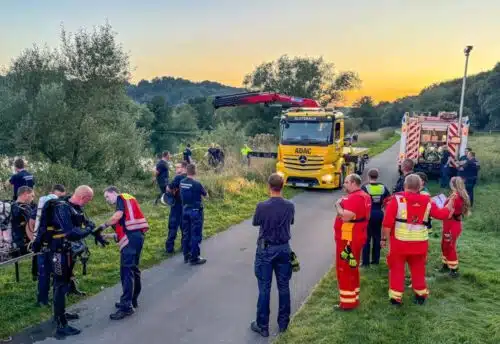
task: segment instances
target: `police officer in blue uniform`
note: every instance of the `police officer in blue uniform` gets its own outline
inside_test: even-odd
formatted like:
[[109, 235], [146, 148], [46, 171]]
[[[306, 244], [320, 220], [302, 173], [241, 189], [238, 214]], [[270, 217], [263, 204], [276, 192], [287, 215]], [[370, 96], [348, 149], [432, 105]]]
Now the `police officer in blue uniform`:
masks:
[[68, 320], [74, 320], [79, 318], [77, 314], [70, 314], [65, 312], [65, 297], [70, 284], [72, 259], [71, 242], [82, 240], [89, 235], [93, 234], [98, 242], [104, 247], [107, 243], [98, 232], [94, 232], [95, 224], [87, 220], [83, 212], [83, 206], [92, 200], [93, 196], [93, 190], [88, 186], [83, 185], [78, 187], [70, 198], [66, 199], [55, 199], [47, 201], [42, 210], [38, 232], [33, 245], [34, 252], [39, 252], [44, 243], [48, 243], [52, 257], [53, 285], [53, 304], [54, 316], [57, 326], [55, 334], [57, 338], [80, 334], [80, 330], [68, 325]]
[[203, 208], [202, 197], [208, 197], [208, 194], [200, 182], [194, 179], [196, 174], [196, 166], [190, 163], [186, 168], [187, 172], [187, 177], [182, 180], [180, 184], [180, 191], [183, 208], [183, 238], [182, 242], [184, 258], [185, 263], [190, 262], [191, 265], [200, 265], [206, 263], [206, 259], [200, 256], [200, 245], [202, 238], [202, 231], [204, 218], [203, 213]]
[[462, 178], [465, 179], [465, 185], [470, 201], [471, 207], [473, 206], [474, 200], [474, 188], [477, 183], [479, 168], [480, 170], [480, 165], [479, 161], [475, 158], [475, 152], [469, 151], [467, 154], [467, 160], [463, 167], [463, 174]]
[[[380, 248], [382, 224], [384, 214], [382, 208], [384, 200], [390, 196], [390, 192], [384, 184], [378, 182], [379, 173], [377, 169], [370, 169], [368, 172], [369, 182], [361, 187], [362, 190], [371, 196], [372, 204], [370, 217], [367, 230], [367, 240], [362, 253], [362, 266], [366, 267], [370, 265], [370, 263], [375, 265], [379, 264], [380, 256]], [[373, 243], [373, 248], [370, 262], [370, 249]]]
[[283, 177], [275, 173], [268, 178], [268, 185], [270, 196], [268, 200], [261, 202], [257, 205], [252, 224], [260, 227], [255, 258], [254, 270], [258, 283], [259, 294], [257, 305], [256, 320], [251, 323], [251, 329], [264, 337], [269, 337], [270, 295], [273, 271], [276, 275], [279, 299], [278, 323], [280, 332], [286, 331], [290, 320], [290, 291], [289, 284], [292, 274], [291, 248], [289, 244], [291, 237], [291, 232], [290, 228], [294, 221], [295, 208], [293, 203], [283, 198], [281, 193], [284, 183]]
[[169, 254], [174, 253], [174, 245], [178, 229], [180, 227], [182, 232], [183, 225], [182, 222], [182, 200], [180, 194], [180, 182], [187, 177], [186, 169], [188, 164], [184, 160], [183, 162], [176, 165], [176, 175], [172, 181], [167, 187], [167, 193], [162, 198], [162, 203], [168, 203], [171, 207], [168, 225], [168, 234], [165, 246], [166, 252]]
[[159, 194], [155, 201], [155, 204], [159, 203], [158, 202], [166, 191], [167, 183], [168, 185], [169, 175], [168, 162], [170, 155], [168, 151], [162, 153], [162, 157], [158, 162], [156, 166], [156, 181], [158, 185], [160, 193]]
[[35, 180], [32, 174], [25, 170], [25, 164], [23, 159], [16, 159], [14, 163], [15, 171], [16, 169], [16, 174], [12, 175], [8, 182], [13, 186], [13, 200], [17, 199], [17, 194], [19, 187], [26, 186], [32, 189], [35, 184]]

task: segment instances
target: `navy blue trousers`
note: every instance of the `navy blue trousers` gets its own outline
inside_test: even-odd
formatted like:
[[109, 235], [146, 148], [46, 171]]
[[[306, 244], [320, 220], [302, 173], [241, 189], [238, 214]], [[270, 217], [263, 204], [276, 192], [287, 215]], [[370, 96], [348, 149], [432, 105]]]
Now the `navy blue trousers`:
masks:
[[203, 209], [187, 208], [183, 208], [182, 225], [183, 235], [182, 239], [183, 253], [185, 257], [190, 256], [190, 261], [195, 261], [199, 258], [200, 254], [200, 244], [202, 240], [202, 231], [204, 218]]
[[168, 233], [165, 248], [168, 253], [172, 253], [174, 250], [174, 246], [177, 235], [178, 229], [180, 226], [182, 235], [184, 234], [182, 230], [183, 226], [182, 215], [183, 211], [182, 209], [182, 205], [180, 202], [176, 202], [174, 206], [171, 207], [169, 218], [168, 227]]
[[49, 252], [43, 252], [37, 256], [38, 272], [38, 285], [37, 302], [44, 304], [48, 304], [50, 284], [52, 269], [52, 261], [51, 263], [52, 254]]
[[120, 251], [121, 258], [120, 263], [120, 274], [123, 291], [120, 300], [120, 308], [125, 311], [132, 309], [132, 301], [137, 302], [137, 299], [141, 291], [142, 286], [141, 281], [141, 273], [139, 269], [140, 258], [144, 241], [144, 234], [140, 232], [129, 232], [126, 234], [130, 242]]
[[277, 321], [280, 328], [287, 329], [290, 319], [290, 290], [289, 283], [292, 275], [291, 256], [291, 249], [288, 243], [284, 245], [270, 246], [263, 248], [259, 245], [256, 252], [254, 268], [258, 284], [259, 294], [257, 304], [257, 314], [256, 321], [259, 327], [267, 330], [269, 326], [270, 302], [270, 295], [273, 271], [276, 275], [279, 298], [279, 307]]

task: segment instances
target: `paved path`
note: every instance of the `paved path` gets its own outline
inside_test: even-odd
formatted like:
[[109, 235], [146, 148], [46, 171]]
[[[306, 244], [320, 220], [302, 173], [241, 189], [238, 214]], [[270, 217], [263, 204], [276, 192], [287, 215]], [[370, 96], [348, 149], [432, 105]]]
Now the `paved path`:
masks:
[[[276, 319], [277, 297], [274, 278], [273, 283], [270, 325], [271, 336], [266, 340], [249, 330], [249, 325], [255, 316], [257, 293], [257, 284], [253, 271], [255, 244], [258, 230], [247, 220], [218, 235], [202, 242], [202, 255], [208, 259], [207, 265], [193, 267], [183, 264], [183, 256], [179, 255], [143, 272], [143, 288], [139, 303], [139, 308], [134, 315], [119, 322], [110, 321], [109, 317], [121, 292], [121, 285], [108, 289], [71, 308], [80, 314], [80, 320], [73, 324], [83, 330], [80, 335], [66, 339], [67, 343], [91, 344], [101, 343], [142, 344], [176, 344], [180, 343], [199, 344], [226, 343], [251, 344], [271, 342], [277, 330]], [[307, 191], [292, 199], [296, 206], [296, 217], [292, 235], [292, 247], [298, 254], [301, 264], [301, 271], [293, 276], [291, 283], [292, 303], [292, 314], [297, 310], [323, 275], [330, 269], [333, 262], [333, 204], [342, 192]], [[387, 151], [371, 159], [367, 167], [379, 167], [382, 176], [381, 181], [392, 187], [397, 179], [396, 157], [398, 148], [398, 143]], [[57, 343], [50, 335], [50, 323], [27, 331], [13, 339], [13, 343]], [[338, 300], [331, 300], [332, 306]]]

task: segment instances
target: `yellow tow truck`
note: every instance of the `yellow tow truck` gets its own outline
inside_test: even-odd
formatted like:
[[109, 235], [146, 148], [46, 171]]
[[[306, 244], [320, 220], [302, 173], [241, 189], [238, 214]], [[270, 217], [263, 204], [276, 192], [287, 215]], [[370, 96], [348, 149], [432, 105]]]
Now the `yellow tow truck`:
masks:
[[368, 158], [368, 148], [352, 147], [352, 140], [344, 136], [344, 114], [333, 109], [321, 107], [315, 100], [286, 96], [274, 93], [258, 92], [249, 92], [234, 95], [215, 97], [214, 102], [214, 107], [231, 106], [261, 103], [268, 104], [278, 102], [284, 103], [280, 119], [280, 139], [277, 153], [261, 152], [250, 152], [249, 157], [269, 157], [277, 159], [276, 172], [284, 177], [286, 185], [298, 187], [325, 189], [337, 189], [342, 187], [345, 177], [352, 173], [362, 174]]

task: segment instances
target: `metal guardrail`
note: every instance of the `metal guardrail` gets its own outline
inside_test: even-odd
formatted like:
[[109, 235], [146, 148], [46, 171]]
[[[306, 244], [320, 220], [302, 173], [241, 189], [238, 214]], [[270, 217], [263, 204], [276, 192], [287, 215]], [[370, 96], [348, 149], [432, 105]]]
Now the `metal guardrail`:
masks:
[[10, 265], [14, 264], [15, 268], [15, 272], [16, 282], [19, 282], [20, 280], [19, 262], [33, 257], [40, 254], [41, 253], [27, 253], [29, 254], [22, 255], [18, 257], [12, 258], [8, 260], [1, 262], [0, 263], [0, 268], [9, 266]]

